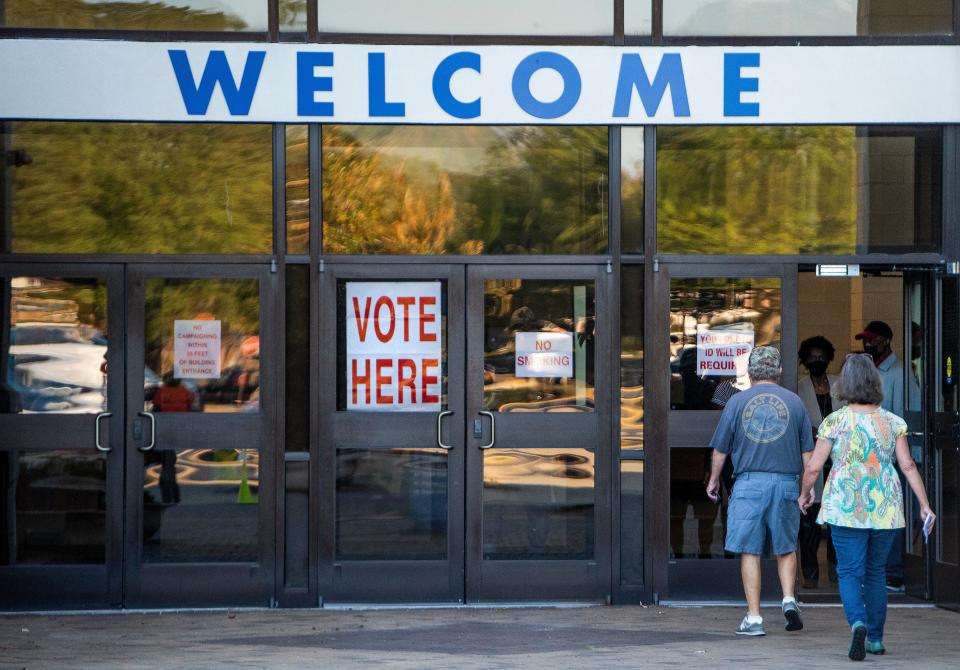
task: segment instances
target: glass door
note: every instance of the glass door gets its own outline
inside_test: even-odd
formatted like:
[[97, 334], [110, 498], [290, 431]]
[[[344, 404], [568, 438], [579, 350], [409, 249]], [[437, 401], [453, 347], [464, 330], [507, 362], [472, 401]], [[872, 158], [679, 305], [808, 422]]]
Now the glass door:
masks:
[[609, 466], [611, 374], [608, 357], [612, 335], [608, 326], [608, 275], [596, 266], [526, 267], [470, 266], [467, 276], [467, 318], [466, 419], [467, 470], [466, 587], [468, 600], [603, 599], [610, 590]]
[[[669, 356], [662, 358], [660, 374], [669, 378], [669, 405], [667, 411], [667, 437], [670, 480], [668, 511], [668, 595], [669, 599], [743, 598], [738, 559], [724, 550], [727, 504], [734, 480], [729, 459], [722, 475], [720, 504], [714, 504], [706, 496], [705, 485], [709, 475], [711, 452], [708, 447], [726, 400], [750, 386], [745, 365], [752, 347], [764, 345], [779, 348], [785, 358], [783, 387], [796, 388], [795, 368], [791, 365], [795, 342], [783, 340], [782, 323], [796, 313], [796, 275], [779, 265], [743, 267], [716, 265], [661, 265], [655, 276], [658, 308], [668, 312], [657, 321], [670, 332], [660, 335], [669, 340]], [[774, 560], [763, 561], [763, 598], [773, 597], [780, 591]]]
[[464, 351], [464, 296], [462, 267], [437, 264], [328, 264], [321, 275], [319, 363], [320, 367], [320, 498], [320, 591], [328, 601], [463, 601]]
[[960, 506], [960, 390], [960, 372], [957, 368], [960, 357], [960, 281], [955, 275], [939, 279], [938, 313], [942, 315], [938, 335], [939, 342], [935, 372], [937, 379], [935, 384], [934, 447], [932, 454], [935, 472], [933, 489], [929, 495], [933, 509], [938, 516], [933, 535], [933, 582], [934, 598], [939, 605], [960, 610]]
[[121, 605], [122, 518], [124, 330], [123, 326], [122, 267], [105, 265], [29, 264], [4, 263], [0, 271], [0, 481], [0, 609], [87, 608]]
[[277, 366], [275, 319], [269, 310], [277, 276], [261, 266], [174, 266], [158, 265], [127, 266], [127, 438], [125, 603], [129, 606], [267, 605], [273, 592], [274, 516], [274, 433]]
[[[932, 492], [934, 480], [930, 455], [936, 451], [930, 440], [935, 422], [930, 420], [930, 400], [924, 380], [929, 379], [931, 358], [930, 354], [936, 320], [930, 316], [937, 313], [931, 300], [935, 278], [932, 273], [908, 272], [903, 277], [904, 296], [903, 343], [904, 392], [903, 415], [908, 427], [907, 433], [911, 454], [926, 485], [928, 492]], [[923, 539], [919, 505], [907, 482], [901, 477], [906, 519], [902, 553], [904, 588], [906, 594], [922, 598], [930, 598], [930, 575], [929, 546]], [[895, 570], [897, 545], [895, 542], [889, 563], [893, 563]]]

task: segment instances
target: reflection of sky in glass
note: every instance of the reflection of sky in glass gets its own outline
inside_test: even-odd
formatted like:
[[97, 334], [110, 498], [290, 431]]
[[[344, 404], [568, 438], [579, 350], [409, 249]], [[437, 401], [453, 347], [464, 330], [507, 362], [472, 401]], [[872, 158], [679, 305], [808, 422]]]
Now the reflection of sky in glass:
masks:
[[[630, 35], [650, 35], [652, 26], [652, 4], [651, 0], [625, 0], [624, 7], [624, 26], [625, 34]], [[672, 0], [667, 0], [666, 4]]]
[[664, 33], [676, 35], [857, 35], [857, 0], [721, 0], [665, 0], [663, 11]]
[[623, 173], [623, 179], [643, 179], [643, 164], [644, 146], [643, 142], [644, 126], [622, 127], [621, 148], [621, 162]]
[[609, 0], [526, 0], [519, 2], [512, 0], [486, 0], [482, 2], [452, 2], [448, 0], [353, 0], [347, 3], [340, 0], [319, 0], [319, 27], [321, 32], [348, 32], [404, 34], [573, 35], [611, 35], [613, 31], [613, 3]]
[[[255, 31], [267, 31], [267, 0], [170, 0], [161, 4], [173, 7], [188, 7], [192, 9], [204, 11], [212, 14], [221, 13], [225, 15], [238, 17], [247, 24], [246, 30]], [[86, 0], [88, 4], [114, 4], [118, 0]], [[141, 4], [136, 0], [131, 0], [131, 4]]]

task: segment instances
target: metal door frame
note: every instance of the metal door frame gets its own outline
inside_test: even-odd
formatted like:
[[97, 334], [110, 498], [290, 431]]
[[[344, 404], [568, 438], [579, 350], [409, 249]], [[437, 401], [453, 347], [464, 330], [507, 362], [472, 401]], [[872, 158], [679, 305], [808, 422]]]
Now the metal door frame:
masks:
[[[162, 607], [259, 605], [266, 606], [274, 601], [276, 558], [275, 520], [277, 500], [282, 490], [279, 463], [283, 462], [275, 441], [279, 382], [283, 373], [283, 362], [278, 355], [281, 330], [272, 313], [273, 296], [277, 294], [278, 278], [266, 265], [240, 265], [132, 264], [126, 266], [127, 343], [126, 394], [128, 420], [125, 427], [127, 470], [125, 491], [127, 552], [124, 564], [124, 602], [126, 606]], [[259, 453], [258, 527], [258, 558], [256, 562], [214, 562], [148, 563], [142, 561], [143, 455], [139, 448], [145, 445], [150, 429], [145, 425], [140, 440], [134, 437], [134, 422], [144, 407], [143, 374], [145, 355], [145, 280], [155, 278], [188, 279], [257, 279], [259, 283], [261, 361], [260, 390], [261, 401], [259, 413], [159, 415], [155, 417], [156, 448], [162, 448], [171, 435], [177, 440], [176, 448], [207, 447], [218, 442], [233, 447], [249, 442], [255, 443]]]
[[[359, 264], [346, 260], [341, 262], [326, 262], [320, 275], [320, 290], [317, 300], [320, 306], [319, 328], [313, 345], [318, 372], [319, 405], [317, 438], [312, 445], [312, 480], [318, 483], [314, 506], [318, 510], [319, 538], [318, 579], [319, 592], [324, 601], [373, 602], [405, 601], [464, 602], [464, 494], [464, 399], [463, 384], [465, 328], [464, 266], [454, 263], [401, 263]], [[430, 447], [436, 440], [438, 415], [434, 413], [382, 413], [379, 418], [391, 420], [371, 432], [375, 415], [337, 411], [337, 337], [338, 281], [351, 280], [442, 280], [446, 282], [447, 327], [446, 336], [447, 410], [455, 413], [442, 418], [443, 438], [452, 448], [448, 450], [448, 476], [447, 552], [445, 560], [338, 560], [336, 556], [336, 454], [338, 446], [356, 436], [396, 441], [398, 432], [420, 433]]]
[[[35, 609], [68, 607], [87, 608], [119, 607], [122, 603], [122, 566], [124, 546], [123, 520], [124, 432], [124, 370], [126, 339], [124, 333], [125, 313], [123, 266], [119, 264], [14, 263], [0, 264], [0, 276], [7, 278], [22, 276], [103, 280], [107, 291], [108, 346], [107, 353], [107, 415], [83, 414], [0, 414], [0, 435], [4, 436], [4, 450], [52, 451], [89, 449], [95, 454], [98, 427], [101, 445], [106, 448], [105, 557], [104, 564], [54, 565], [17, 565], [0, 567], [0, 591], [3, 607], [14, 609]], [[0, 308], [4, 322], [10, 317], [10, 293], [5, 282]], [[3, 341], [0, 353], [5, 355], [9, 342]], [[6, 337], [9, 329], [0, 327], [0, 336]], [[0, 368], [5, 376], [7, 361], [3, 360]]]
[[[927, 416], [932, 418], [932, 443], [928, 451], [927, 483], [933, 484], [928, 487], [928, 497], [932, 508], [939, 518], [927, 548], [928, 570], [932, 584], [933, 597], [936, 604], [951, 609], [960, 610], [960, 562], [955, 564], [939, 561], [944, 542], [952, 542], [955, 553], [960, 554], [960, 537], [946, 538], [941, 521], [947, 511], [942, 509], [943, 499], [943, 452], [950, 449], [960, 452], [960, 407], [948, 412], [941, 410], [939, 402], [935, 402]], [[934, 312], [937, 316], [934, 353], [926, 367], [927, 378], [937, 380], [936, 384], [929, 384], [931, 390], [927, 397], [937, 398], [940, 382], [945, 378], [944, 361], [946, 356], [952, 356], [954, 366], [960, 365], [960, 332], [952, 333], [952, 344], [944, 348], [945, 337], [943, 316], [945, 300], [943, 283], [948, 280], [958, 286], [952, 298], [956, 301], [960, 296], [960, 280], [955, 276], [941, 276], [936, 283], [934, 294]], [[960, 470], [960, 453], [954, 456], [955, 466]], [[960, 482], [960, 472], [954, 472], [955, 480]], [[951, 375], [955, 380], [960, 375], [954, 370]], [[954, 502], [960, 495], [959, 491], [954, 493]], [[952, 510], [955, 516], [960, 510]]]
[[[476, 264], [467, 267], [467, 366], [466, 371], [467, 425], [483, 410], [483, 386], [475, 381], [483, 379], [484, 280], [498, 278], [554, 280], [582, 279], [595, 281], [595, 312], [597, 324], [595, 355], [593, 432], [596, 440], [594, 490], [594, 560], [483, 560], [482, 553], [483, 444], [491, 439], [489, 424], [485, 420], [481, 437], [467, 436], [467, 514], [466, 597], [471, 602], [551, 599], [601, 601], [611, 597], [612, 562], [611, 455], [611, 406], [619, 387], [612, 374], [610, 357], [603, 353], [611, 351], [615, 335], [609, 326], [612, 322], [610, 315], [619, 307], [611, 304], [613, 274], [599, 264], [529, 265], [516, 263], [502, 265]], [[538, 430], [549, 430], [563, 414], [556, 413], [549, 420], [542, 414], [524, 414], [525, 419], [535, 418]]]
[[[656, 431], [657, 438], [648, 444], [648, 451], [655, 452], [655, 456], [648, 454], [653, 479], [663, 485], [651, 487], [648, 499], [659, 522], [652, 524], [647, 546], [652, 555], [652, 589], [659, 597], [674, 600], [696, 600], [722, 598], [742, 599], [742, 585], [738, 559], [670, 559], [670, 533], [671, 485], [670, 462], [671, 450], [677, 448], [706, 448], [721, 414], [713, 410], [670, 410], [669, 350], [670, 296], [671, 280], [675, 278], [716, 278], [720, 279], [763, 278], [779, 279], [781, 283], [781, 352], [792, 352], [797, 350], [798, 264], [792, 263], [757, 262], [658, 263], [654, 271], [651, 298], [655, 308], [647, 346], [652, 364], [647, 367], [650, 400], [647, 405], [650, 416], [647, 425], [658, 423], [663, 427]], [[768, 598], [779, 592], [779, 583], [774, 560], [762, 561], [762, 597]], [[797, 382], [795, 366], [785, 365], [781, 385], [795, 391]]]

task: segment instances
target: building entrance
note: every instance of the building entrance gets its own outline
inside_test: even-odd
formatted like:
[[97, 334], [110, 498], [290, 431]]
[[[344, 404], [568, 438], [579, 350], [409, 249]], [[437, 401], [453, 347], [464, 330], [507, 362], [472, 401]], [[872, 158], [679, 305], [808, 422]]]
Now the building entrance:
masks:
[[321, 275], [321, 410], [319, 456], [325, 513], [320, 520], [320, 589], [328, 600], [482, 601], [487, 600], [601, 599], [609, 592], [609, 505], [607, 501], [610, 377], [603, 351], [609, 347], [610, 331], [599, 326], [608, 313], [608, 275], [596, 266], [357, 265], [330, 263]]
[[274, 494], [271, 482], [272, 411], [269, 400], [275, 392], [271, 371], [275, 333], [264, 308], [271, 278], [266, 267], [234, 266], [7, 264], [3, 265], [3, 402], [0, 425], [3, 480], [0, 594], [5, 608], [267, 604], [272, 594], [272, 514]]
[[[806, 396], [812, 423], [819, 424], [821, 409], [810, 392], [811, 371], [797, 355], [816, 347], [818, 357], [826, 359], [828, 375], [839, 374], [846, 352], [864, 350], [858, 335], [872, 322], [881, 321], [891, 329], [891, 347], [885, 367], [894, 367], [884, 405], [907, 420], [911, 450], [932, 495], [935, 479], [934, 413], [936, 385], [923, 382], [938, 377], [935, 334], [941, 326], [934, 300], [941, 279], [931, 271], [903, 271], [888, 267], [863, 267], [841, 277], [818, 276], [812, 267], [773, 264], [717, 266], [662, 265], [656, 275], [658, 310], [669, 304], [669, 405], [665, 409], [670, 473], [668, 578], [670, 599], [742, 598], [738, 560], [724, 550], [727, 497], [734, 481], [729, 466], [723, 477], [721, 504], [711, 504], [703, 492], [709, 465], [709, 442], [726, 400], [750, 385], [746, 373], [746, 355], [753, 346], [775, 346], [784, 354], [783, 386]], [[890, 588], [909, 595], [931, 597], [931, 546], [923, 543], [915, 501], [908, 488], [905, 497], [908, 526], [888, 567]], [[807, 600], [838, 598], [833, 554], [829, 537], [810, 517], [801, 524], [799, 594]], [[763, 597], [780, 597], [774, 561], [764, 563]]]

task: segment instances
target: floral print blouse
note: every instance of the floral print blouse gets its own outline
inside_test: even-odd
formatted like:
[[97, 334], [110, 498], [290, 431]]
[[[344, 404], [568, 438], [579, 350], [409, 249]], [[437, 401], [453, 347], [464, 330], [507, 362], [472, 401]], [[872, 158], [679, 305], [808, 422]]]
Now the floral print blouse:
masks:
[[824, 487], [818, 522], [846, 527], [870, 529], [897, 529], [905, 526], [902, 488], [895, 467], [895, 445], [898, 437], [906, 434], [907, 427], [903, 419], [888, 411], [880, 408], [871, 412], [856, 412], [847, 406], [828, 415], [819, 426], [818, 437], [832, 442], [832, 467]]

